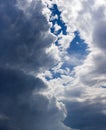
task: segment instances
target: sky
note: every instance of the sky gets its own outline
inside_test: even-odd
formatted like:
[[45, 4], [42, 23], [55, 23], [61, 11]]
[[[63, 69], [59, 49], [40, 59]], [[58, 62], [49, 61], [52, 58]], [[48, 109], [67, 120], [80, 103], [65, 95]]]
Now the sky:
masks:
[[39, 0], [0, 0], [0, 130], [106, 130], [106, 56], [106, 1], [104, 0]]

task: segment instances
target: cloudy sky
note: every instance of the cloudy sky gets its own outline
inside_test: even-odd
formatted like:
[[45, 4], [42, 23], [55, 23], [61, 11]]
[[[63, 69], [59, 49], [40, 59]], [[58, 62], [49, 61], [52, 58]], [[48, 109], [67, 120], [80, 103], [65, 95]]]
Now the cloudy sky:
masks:
[[5, 0], [0, 0], [0, 130], [106, 130], [106, 56], [105, 58], [106, 50], [106, 0]]

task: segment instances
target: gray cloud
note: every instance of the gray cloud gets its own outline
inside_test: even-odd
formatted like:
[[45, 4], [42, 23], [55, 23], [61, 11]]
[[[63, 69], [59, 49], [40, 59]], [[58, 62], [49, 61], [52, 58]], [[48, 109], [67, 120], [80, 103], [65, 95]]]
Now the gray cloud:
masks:
[[64, 113], [65, 115], [64, 106], [60, 103], [57, 104], [56, 98], [52, 96], [53, 97], [49, 98], [41, 93], [38, 93], [46, 89], [47, 87], [40, 79], [36, 78], [33, 76], [26, 74], [21, 71], [17, 70], [13, 70], [0, 68], [0, 129], [7, 130], [11, 130], [9, 129], [16, 130], [33, 130], [37, 129], [42, 130], [70, 130], [69, 128], [65, 126], [62, 122], [65, 118]]
[[[47, 87], [41, 80], [32, 76], [26, 74], [20, 71], [6, 69], [6, 70], [2, 68], [2, 71], [0, 68], [0, 118], [0, 129], [4, 129], [8, 130], [12, 128], [12, 129], [21, 130], [32, 130], [36, 129], [43, 130], [41, 129], [47, 130], [51, 130], [55, 129], [57, 130], [62, 129], [61, 120], [64, 120], [64, 112], [61, 108], [61, 111], [56, 104], [56, 100], [54, 97], [50, 99], [43, 95], [38, 93], [39, 92]], [[60, 125], [59, 123], [60, 121]]]
[[[50, 93], [51, 97], [50, 97], [42, 92], [47, 91], [48, 86], [40, 79], [36, 77], [37, 72], [41, 69], [46, 69], [50, 67], [54, 63], [54, 59], [45, 52], [46, 48], [50, 47], [53, 41], [54, 41], [54, 37], [49, 33], [49, 25], [46, 19], [42, 13], [42, 4], [40, 0], [38, 1], [33, 0], [31, 3], [27, 3], [27, 1], [23, 1], [23, 2], [15, 0], [5, 0], [7, 1], [0, 0], [0, 15], [1, 19], [0, 30], [0, 129], [3, 130], [61, 130], [71, 130], [62, 123], [65, 117], [65, 109], [63, 104], [57, 101], [55, 97]], [[35, 75], [31, 74], [33, 70]]]
[[[2, 71], [0, 67], [0, 69], [0, 105], [0, 115], [5, 115], [5, 117], [8, 117], [0, 120], [0, 130], [1, 129], [3, 122], [5, 125], [5, 127], [9, 127], [5, 124], [7, 121], [10, 128], [15, 127], [18, 129], [18, 127], [21, 129], [26, 129], [24, 128], [29, 127], [27, 128], [28, 130], [30, 126], [33, 125], [32, 120], [32, 118], [36, 117], [35, 111], [36, 113], [36, 108], [35, 106], [33, 111], [33, 107], [32, 108], [31, 104], [33, 105], [34, 104], [34, 100], [32, 104], [31, 102], [31, 98], [33, 101], [34, 99], [32, 95], [33, 91], [37, 91], [36, 92], [42, 88], [43, 89], [47, 86], [39, 79], [32, 77], [34, 76], [27, 75], [20, 71], [6, 69], [6, 70], [2, 68]], [[42, 101], [45, 101], [45, 97], [44, 100]], [[35, 104], [37, 102], [36, 100]], [[28, 121], [29, 119], [29, 123]]]
[[106, 116], [102, 111], [106, 109], [106, 107], [102, 102], [106, 97], [103, 98], [99, 97], [97, 98], [92, 100], [91, 98], [90, 100], [90, 98], [84, 101], [80, 102], [76, 100], [74, 101], [75, 100], [68, 102], [67, 100], [65, 103], [67, 108], [68, 114], [67, 119], [66, 117], [65, 124], [66, 124], [71, 127], [74, 128], [80, 129], [81, 130], [105, 130], [106, 128], [105, 122], [106, 118]]
[[94, 42], [95, 45], [104, 51], [106, 50], [106, 21], [104, 20], [99, 22], [98, 22], [96, 26], [95, 27], [93, 34], [93, 38]]
[[[40, 2], [33, 1], [33, 2], [28, 8], [25, 12], [17, 6], [17, 1], [10, 1], [6, 0], [8, 1], [0, 1], [0, 12], [1, 22], [0, 27], [1, 25], [0, 36], [0, 66], [4, 66], [19, 67], [22, 69], [33, 69], [37, 71], [40, 67], [44, 67], [45, 68], [51, 65], [52, 63], [51, 64], [52, 57], [51, 57], [47, 55], [46, 56], [45, 49], [50, 46], [53, 41], [54, 38], [53, 37], [49, 32], [48, 34], [49, 28], [49, 26], [46, 19], [42, 14], [42, 7]], [[26, 15], [28, 12], [28, 16]]]

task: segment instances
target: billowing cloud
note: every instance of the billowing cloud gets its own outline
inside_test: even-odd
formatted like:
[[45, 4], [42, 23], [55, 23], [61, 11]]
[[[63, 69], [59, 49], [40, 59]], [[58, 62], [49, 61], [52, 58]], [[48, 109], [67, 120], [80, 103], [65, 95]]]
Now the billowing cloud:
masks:
[[18, 129], [23, 130], [32, 130], [36, 129], [43, 130], [41, 129], [50, 130], [54, 130], [52, 129], [61, 130], [61, 129], [64, 130], [69, 128], [65, 127], [61, 121], [63, 121], [65, 116], [65, 110], [64, 105], [61, 104], [63, 103], [58, 103], [55, 98], [56, 97], [50, 96], [52, 97], [46, 97], [48, 96], [42, 94], [41, 92], [45, 90], [48, 87], [38, 78], [33, 77], [35, 76], [28, 75], [20, 71], [5, 69], [0, 70], [0, 107], [0, 129], [4, 129], [9, 130], [9, 129], [18, 130]]
[[88, 99], [88, 100], [82, 102], [76, 101], [67, 102], [67, 101], [65, 102], [67, 107], [68, 113], [68, 115], [65, 121], [65, 123], [69, 126], [73, 128], [76, 128], [82, 130], [95, 130], [93, 129], [101, 130], [105, 130], [106, 126], [105, 125], [106, 115], [105, 111], [106, 107], [105, 106], [104, 108], [105, 104], [102, 104], [103, 100], [105, 100], [106, 97], [103, 98], [99, 97], [101, 98], [97, 98], [93, 100], [92, 98], [92, 100]]
[[[40, 67], [44, 67], [44, 68], [50, 65], [51, 63], [51, 61], [50, 61], [52, 57], [50, 57], [45, 53], [45, 49], [50, 46], [53, 41], [54, 38], [53, 37], [49, 32], [49, 26], [46, 19], [42, 14], [42, 6], [40, 1], [37, 2], [33, 1], [32, 1], [26, 9], [26, 10], [23, 9], [20, 4], [17, 3], [17, 1], [1, 1], [0, 4], [1, 12], [0, 16], [1, 16], [1, 25], [0, 36], [1, 34], [0, 42], [1, 40], [0, 49], [0, 66], [5, 65], [5, 66], [17, 67], [23, 69], [32, 69], [36, 70], [40, 68]], [[25, 1], [22, 2], [26, 3]]]
[[95, 129], [100, 130], [105, 130], [106, 126], [105, 127], [106, 111], [105, 112], [106, 108], [105, 102], [106, 104], [106, 97], [105, 92], [106, 94], [105, 88], [99, 88], [81, 87], [72, 88], [69, 88], [65, 91], [68, 91], [64, 94], [67, 94], [63, 97], [65, 97], [64, 102], [66, 104], [67, 112], [68, 110], [68, 115], [64, 123], [73, 128], [75, 128], [83, 130], [91, 130]]
[[[65, 0], [67, 1], [61, 0], [53, 0], [48, 3], [51, 7], [54, 4], [56, 4], [61, 12], [62, 21], [63, 20], [67, 27], [67, 41], [63, 44], [58, 47], [61, 47], [60, 52], [60, 57], [62, 57], [62, 62], [60, 66], [60, 68], [57, 64], [57, 70], [55, 65], [54, 69], [55, 75], [56, 76], [52, 75], [56, 78], [51, 80], [47, 83], [54, 88], [54, 92], [60, 101], [64, 101], [62, 102], [67, 105], [66, 106], [68, 113], [65, 123], [69, 126], [73, 128], [75, 128], [83, 130], [105, 130], [106, 128], [105, 122], [106, 116], [106, 104], [105, 106], [106, 100], [106, 89], [105, 91], [106, 85], [106, 66], [105, 68], [106, 60], [105, 56], [106, 54], [106, 5], [106, 1], [104, 0], [101, 1], [97, 0], [98, 1], [92, 0], [78, 0], [80, 1], [74, 0]], [[70, 49], [69, 46], [72, 39], [71, 35], [76, 31], [80, 32], [79, 33], [79, 37], [85, 41], [83, 42], [87, 45], [88, 49], [87, 47], [88, 54], [86, 56], [83, 52], [86, 50], [82, 50], [83, 54], [81, 58], [77, 57], [76, 58], [76, 59], [68, 55], [67, 52], [66, 48]], [[61, 66], [66, 62], [65, 57], [67, 57], [67, 66]], [[61, 40], [65, 36], [61, 35], [61, 39], [59, 39], [58, 43], [61, 43]], [[72, 48], [74, 52], [78, 53], [78, 49]], [[71, 60], [74, 59], [74, 65], [72, 69], [72, 64]], [[85, 55], [85, 59], [80, 59]], [[75, 61], [77, 64], [77, 66], [75, 66]], [[79, 42], [75, 47], [78, 46]]]
[[25, 1], [15, 0], [5, 0], [7, 1], [0, 0], [0, 15], [1, 19], [0, 30], [0, 129], [3, 130], [61, 130], [70, 130], [70, 127], [65, 126], [63, 122], [66, 116], [66, 111], [65, 107], [63, 103], [58, 101], [55, 96], [51, 93], [46, 94], [45, 92], [48, 91], [48, 86], [39, 78], [37, 76], [38, 73], [50, 68], [54, 63], [54, 59], [52, 55], [47, 54], [47, 49], [52, 46], [55, 38], [49, 31], [49, 24], [43, 14], [42, 15], [43, 5], [40, 0], [36, 1], [34, 0], [30, 1], [30, 0]]
[[[7, 1], [0, 0], [0, 14], [1, 20], [0, 29], [0, 129], [5, 130], [54, 130], [72, 130], [70, 128], [84, 130], [105, 130], [106, 108], [106, 71], [105, 67], [106, 61], [105, 55], [106, 43], [106, 23], [106, 11], [105, 0], [101, 1], [87, 0], [71, 0], [52, 0], [48, 1], [42, 0], [15, 0]], [[45, 10], [44, 8], [47, 3], [47, 7]], [[50, 29], [51, 31], [53, 34], [50, 33]]]
[[103, 51], [105, 51], [106, 47], [106, 22], [105, 24], [106, 20], [105, 20], [103, 21], [98, 22], [96, 26], [95, 27], [93, 34], [93, 36], [94, 44]]

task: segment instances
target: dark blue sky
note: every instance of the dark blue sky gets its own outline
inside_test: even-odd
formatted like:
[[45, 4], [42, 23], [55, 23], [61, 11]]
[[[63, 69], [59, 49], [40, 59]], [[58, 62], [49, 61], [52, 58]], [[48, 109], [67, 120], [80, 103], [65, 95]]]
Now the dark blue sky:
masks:
[[[67, 35], [67, 27], [62, 19], [61, 14], [61, 10], [60, 12], [56, 4], [55, 4], [51, 7], [53, 8], [49, 8], [51, 12], [50, 21], [52, 23], [51, 32], [58, 36], [62, 31], [63, 36], [64, 35]], [[55, 31], [54, 25], [57, 24], [58, 25], [62, 28], [60, 29], [56, 32]], [[58, 18], [52, 20], [51, 18], [55, 16], [56, 16], [57, 14]]]

